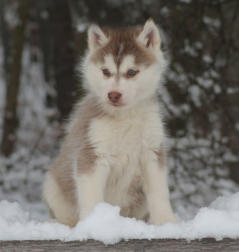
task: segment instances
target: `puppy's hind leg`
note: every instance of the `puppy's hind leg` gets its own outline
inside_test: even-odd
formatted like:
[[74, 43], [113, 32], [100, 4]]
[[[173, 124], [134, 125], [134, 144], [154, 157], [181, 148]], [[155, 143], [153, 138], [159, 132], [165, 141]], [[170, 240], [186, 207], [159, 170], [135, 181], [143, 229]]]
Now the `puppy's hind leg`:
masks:
[[51, 222], [53, 222], [57, 221], [63, 224], [65, 224], [69, 226], [75, 226], [78, 220], [77, 209], [77, 207], [73, 205], [64, 198], [63, 192], [62, 192], [54, 178], [50, 172], [48, 172], [46, 176], [45, 182], [43, 188], [43, 197], [47, 204], [49, 208], [50, 214], [52, 218]]

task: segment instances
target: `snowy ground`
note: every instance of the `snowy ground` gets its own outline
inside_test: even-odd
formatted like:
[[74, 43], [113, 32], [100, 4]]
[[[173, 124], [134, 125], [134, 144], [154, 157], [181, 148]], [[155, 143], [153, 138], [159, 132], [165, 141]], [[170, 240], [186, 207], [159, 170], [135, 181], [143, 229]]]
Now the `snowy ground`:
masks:
[[179, 224], [168, 223], [160, 227], [149, 225], [131, 218], [126, 218], [119, 215], [120, 207], [115, 207], [105, 203], [99, 203], [87, 219], [78, 223], [75, 228], [70, 228], [64, 225], [57, 223], [50, 223], [46, 221], [37, 221], [31, 218], [28, 212], [24, 211], [19, 204], [6, 201], [0, 201], [0, 240], [44, 240], [59, 239], [65, 241], [93, 239], [101, 241], [107, 244], [111, 244], [121, 241], [119, 240], [139, 239], [174, 238], [184, 238], [188, 240], [205, 238], [206, 237], [213, 237], [219, 240], [226, 237], [235, 238], [239, 238], [239, 192], [228, 197], [221, 197], [212, 203], [209, 207], [201, 208], [193, 219], [188, 221], [183, 221]]

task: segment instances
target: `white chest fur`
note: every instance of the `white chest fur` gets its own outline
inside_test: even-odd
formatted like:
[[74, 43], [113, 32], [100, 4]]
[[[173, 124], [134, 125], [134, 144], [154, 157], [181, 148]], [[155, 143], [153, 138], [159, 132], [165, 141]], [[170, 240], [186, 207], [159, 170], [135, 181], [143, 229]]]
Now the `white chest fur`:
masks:
[[153, 104], [153, 106], [145, 107], [131, 113], [122, 113], [119, 117], [115, 116], [113, 117], [107, 116], [93, 119], [90, 124], [88, 137], [91, 143], [95, 148], [96, 154], [101, 157], [106, 157], [108, 161], [117, 159], [119, 165], [125, 156], [131, 160], [139, 160], [139, 156], [145, 148], [156, 150], [159, 148], [164, 136], [163, 133], [163, 129], [158, 106], [157, 104]]

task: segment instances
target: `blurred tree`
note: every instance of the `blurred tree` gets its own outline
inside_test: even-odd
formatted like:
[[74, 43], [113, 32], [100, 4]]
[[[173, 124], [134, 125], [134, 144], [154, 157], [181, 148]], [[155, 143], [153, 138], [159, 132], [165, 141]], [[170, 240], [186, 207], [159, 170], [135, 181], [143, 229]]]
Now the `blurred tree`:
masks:
[[78, 96], [77, 84], [75, 76], [76, 52], [74, 41], [74, 32], [71, 13], [70, 8], [69, 1], [61, 0], [51, 2], [49, 10], [49, 19], [51, 30], [51, 34], [53, 42], [53, 67], [56, 90], [57, 106], [60, 113], [60, 120], [68, 118], [68, 116]]
[[10, 53], [10, 40], [11, 42], [10, 36], [10, 32], [4, 16], [6, 10], [7, 2], [6, 0], [2, 0], [1, 2], [0, 0], [0, 31], [3, 48], [3, 60], [4, 74], [5, 80], [7, 80], [7, 76], [9, 72]]
[[7, 80], [6, 97], [6, 101], [4, 113], [3, 136], [2, 135], [1, 151], [5, 156], [9, 156], [13, 152], [16, 139], [16, 131], [18, 124], [17, 110], [18, 100], [18, 96], [20, 84], [20, 79], [22, 59], [22, 55], [24, 44], [25, 36], [25, 32], [31, 4], [31, 0], [22, 0], [18, 2], [18, 6], [17, 15], [18, 19], [15, 28], [14, 26], [13, 37], [11, 52], [11, 58], [8, 77]]
[[50, 20], [50, 9], [51, 3], [48, 2], [50, 1], [44, 0], [40, 0], [42, 1], [37, 1], [35, 4], [35, 11], [37, 18], [37, 22], [39, 26], [39, 45], [42, 52], [43, 58], [43, 70], [44, 78], [47, 83], [49, 83], [51, 79], [51, 72], [52, 64], [51, 66], [52, 58], [52, 50], [53, 38], [51, 35], [52, 26], [51, 28], [52, 23]]

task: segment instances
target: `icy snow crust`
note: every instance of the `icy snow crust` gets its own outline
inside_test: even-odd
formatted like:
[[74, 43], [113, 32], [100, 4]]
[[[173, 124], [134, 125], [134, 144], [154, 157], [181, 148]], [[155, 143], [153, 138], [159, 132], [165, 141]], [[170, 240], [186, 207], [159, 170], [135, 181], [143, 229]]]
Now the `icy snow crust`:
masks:
[[106, 244], [113, 244], [121, 240], [136, 239], [184, 238], [188, 240], [205, 238], [206, 237], [213, 237], [218, 240], [226, 237], [235, 238], [239, 238], [239, 192], [228, 197], [221, 197], [212, 203], [209, 207], [201, 208], [194, 218], [188, 221], [183, 221], [179, 224], [168, 223], [160, 227], [148, 224], [131, 218], [126, 218], [119, 215], [120, 208], [106, 203], [101, 203], [97, 205], [92, 213], [83, 221], [79, 222], [75, 228], [70, 228], [62, 224], [45, 221], [41, 222], [31, 219], [30, 214], [22, 209], [18, 203], [12, 203], [5, 201], [0, 201], [0, 240], [48, 240], [57, 239], [65, 241], [93, 239], [98, 240]]

